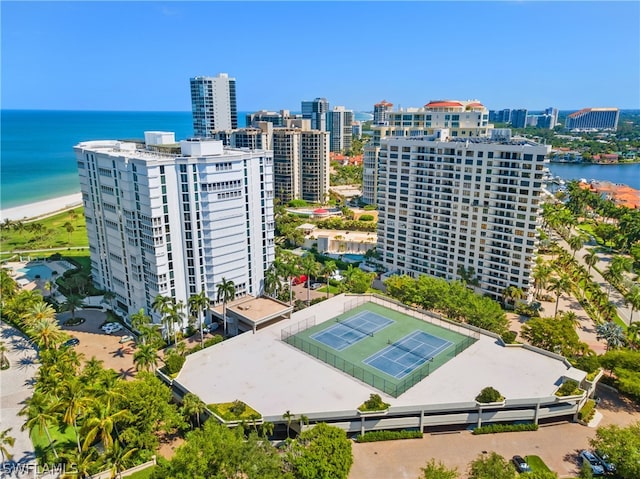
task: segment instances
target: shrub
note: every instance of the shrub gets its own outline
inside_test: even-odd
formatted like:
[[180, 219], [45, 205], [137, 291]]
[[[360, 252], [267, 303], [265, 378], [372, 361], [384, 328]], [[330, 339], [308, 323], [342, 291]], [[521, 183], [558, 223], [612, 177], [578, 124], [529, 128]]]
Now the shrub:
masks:
[[359, 217], [359, 221], [373, 221], [374, 219], [374, 215], [364, 214]]
[[369, 399], [365, 401], [362, 405], [358, 407], [358, 410], [363, 411], [380, 411], [388, 409], [390, 406], [390, 404], [383, 402], [380, 395], [371, 393]]
[[370, 205], [366, 205], [362, 208], [366, 211], [370, 211], [375, 210], [377, 209], [377, 205], [373, 204], [368, 204]]
[[295, 199], [290, 201], [286, 204], [290, 207], [304, 207], [308, 205], [306, 201], [301, 199]]
[[572, 361], [573, 365], [577, 368], [590, 373], [596, 373], [600, 368], [600, 361], [598, 355], [589, 355], [585, 356], [581, 356]]
[[171, 353], [166, 356], [165, 360], [166, 366], [166, 370], [169, 375], [178, 373], [181, 369], [186, 359], [186, 358], [182, 356], [175, 353]]
[[261, 415], [255, 410], [240, 400], [237, 400], [229, 403], [209, 404], [207, 407], [213, 412], [225, 420], [229, 421], [244, 420], [260, 419]]
[[475, 428], [473, 431], [473, 435], [489, 434], [505, 432], [515, 432], [530, 431], [534, 431], [538, 430], [539, 425], [532, 423], [526, 423], [524, 424], [492, 424]]
[[568, 396], [580, 394], [580, 390], [578, 386], [578, 382], [572, 379], [568, 379], [560, 386], [556, 392], [556, 396]]
[[512, 344], [516, 342], [517, 333], [514, 331], [506, 331], [502, 336], [503, 341], [507, 344]]
[[492, 387], [485, 387], [475, 399], [478, 403], [484, 403], [499, 402], [504, 400], [504, 398], [497, 390]]
[[404, 439], [422, 438], [424, 434], [420, 431], [414, 431], [403, 430], [399, 431], [372, 431], [356, 436], [356, 441], [360, 443]]
[[592, 420], [595, 415], [595, 408], [596, 404], [593, 399], [588, 399], [585, 404], [580, 410], [578, 414], [578, 419], [582, 421], [587, 423]]
[[206, 348], [222, 342], [224, 338], [220, 335], [217, 335], [213, 337], [205, 340], [204, 343], [204, 347]]
[[70, 318], [64, 322], [64, 325], [67, 326], [73, 326], [81, 324], [85, 322], [85, 319], [80, 317], [75, 317], [77, 318]]

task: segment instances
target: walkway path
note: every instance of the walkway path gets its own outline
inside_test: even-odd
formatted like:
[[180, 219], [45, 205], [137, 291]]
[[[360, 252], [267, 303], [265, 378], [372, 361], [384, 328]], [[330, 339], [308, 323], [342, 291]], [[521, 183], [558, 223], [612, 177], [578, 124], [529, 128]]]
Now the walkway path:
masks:
[[[611, 288], [609, 299], [616, 306], [618, 314], [625, 324], [630, 325], [631, 310], [620, 292], [609, 284], [602, 276], [596, 268], [604, 272], [608, 267], [613, 255], [604, 253], [598, 253], [598, 263], [590, 269], [590, 274], [594, 282], [600, 285], [603, 291], [606, 292]], [[581, 249], [576, 251], [575, 258], [578, 262], [588, 270], [589, 269], [583, 257], [592, 250], [600, 247], [593, 244], [586, 244]], [[559, 236], [554, 235], [554, 239], [558, 244], [573, 256], [573, 252], [567, 242]], [[572, 230], [572, 234], [578, 234], [578, 233]]]
[[12, 428], [9, 435], [15, 438], [15, 444], [10, 449], [16, 462], [29, 463], [35, 460], [34, 449], [28, 431], [20, 431], [26, 419], [17, 413], [24, 407], [24, 401], [32, 395], [33, 387], [33, 379], [38, 369], [37, 351], [31, 342], [16, 329], [3, 322], [0, 322], [0, 337], [8, 350], [7, 354], [10, 364], [10, 368], [0, 372], [0, 422], [2, 430]]

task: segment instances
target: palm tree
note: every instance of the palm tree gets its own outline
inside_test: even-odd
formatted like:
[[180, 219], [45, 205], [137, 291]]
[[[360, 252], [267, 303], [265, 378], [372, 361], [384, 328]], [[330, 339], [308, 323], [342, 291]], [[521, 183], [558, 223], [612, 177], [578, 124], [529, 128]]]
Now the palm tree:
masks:
[[[189, 418], [190, 422], [195, 415], [197, 421], [198, 429], [200, 426], [200, 418], [201, 414], [205, 411], [206, 407], [205, 403], [196, 395], [192, 393], [187, 393], [183, 398], [182, 413]], [[193, 430], [193, 424], [192, 427]]]
[[633, 315], [634, 311], [640, 309], [640, 287], [638, 284], [634, 284], [629, 290], [625, 296], [625, 301], [627, 302], [631, 309], [629, 324], [631, 325], [633, 322]]
[[27, 333], [34, 338], [34, 340], [39, 347], [47, 349], [61, 344], [68, 336], [65, 332], [61, 330], [57, 322], [51, 319], [41, 319], [29, 327]]
[[578, 236], [572, 236], [568, 239], [567, 244], [568, 242], [569, 246], [573, 252], [573, 258], [575, 258], [575, 255], [577, 251], [583, 247], [585, 242], [583, 238], [581, 236], [577, 235]]
[[620, 347], [624, 344], [625, 335], [621, 327], [616, 324], [612, 322], [605, 322], [596, 326], [597, 339], [599, 340], [604, 339], [607, 344], [607, 351], [610, 349], [616, 349]]
[[640, 349], [640, 322], [634, 322], [636, 323], [631, 323], [627, 329], [626, 335], [627, 341], [630, 347], [634, 349]]
[[62, 307], [64, 311], [68, 311], [71, 313], [72, 319], [75, 319], [75, 312], [80, 309], [84, 306], [84, 301], [80, 296], [76, 295], [70, 295], [64, 303], [63, 303]]
[[89, 448], [91, 449], [79, 451], [75, 449], [65, 452], [64, 456], [68, 464], [73, 464], [74, 468], [74, 475], [81, 479], [89, 477], [89, 472], [95, 462], [94, 457], [97, 451], [95, 448]]
[[317, 276], [320, 270], [320, 265], [315, 259], [314, 254], [307, 254], [302, 258], [301, 267], [303, 271], [307, 276], [307, 305], [311, 304], [310, 303], [310, 284], [312, 276]]
[[112, 302], [114, 298], [115, 300], [116, 295], [113, 291], [107, 290], [103, 292], [103, 300], [107, 301], [111, 309], [113, 310], [113, 306]]
[[532, 275], [535, 281], [536, 293], [536, 297], [542, 289], [546, 289], [548, 282], [553, 270], [548, 264], [540, 263], [535, 266]]
[[0, 453], [2, 457], [3, 464], [6, 459], [10, 459], [14, 456], [9, 452], [8, 447], [13, 447], [15, 443], [15, 438], [9, 435], [12, 428], [5, 429], [7, 430], [0, 431]]
[[32, 396], [25, 401], [25, 407], [17, 414], [27, 417], [27, 421], [22, 425], [21, 431], [27, 430], [31, 431], [34, 427], [38, 426], [40, 430], [45, 432], [51, 448], [56, 458], [59, 457], [54, 445], [48, 427], [48, 423], [56, 423], [57, 417], [53, 412], [54, 406], [47, 397], [43, 393], [36, 391]]
[[142, 344], [137, 350], [134, 354], [133, 359], [137, 371], [143, 370], [150, 371], [157, 367], [159, 359], [157, 351], [152, 345], [146, 344]]
[[52, 306], [42, 301], [38, 301], [29, 307], [26, 313], [24, 313], [21, 321], [23, 326], [28, 329], [38, 322], [43, 320], [52, 321], [55, 319], [56, 313]]
[[204, 319], [205, 319], [203, 314], [209, 307], [210, 302], [204, 290], [204, 284], [200, 292], [200, 293], [189, 296], [188, 302], [191, 313], [197, 316], [199, 326], [201, 347], [204, 347], [203, 328]]
[[295, 414], [291, 413], [290, 410], [286, 410], [282, 417], [287, 421], [287, 436], [289, 439], [290, 435], [290, 426], [292, 421], [295, 417]]
[[71, 234], [75, 229], [72, 224], [71, 222], [65, 222], [63, 226], [67, 232], [68, 234], [68, 243], [70, 243], [70, 236]]
[[99, 436], [106, 453], [112, 448], [114, 441], [112, 435], [116, 422], [130, 414], [128, 410], [123, 409], [113, 412], [110, 405], [97, 402], [93, 402], [90, 414], [83, 425], [86, 435], [82, 449], [86, 451], [94, 442], [95, 438]]
[[335, 261], [331, 260], [325, 261], [324, 267], [322, 271], [326, 278], [327, 294], [327, 300], [330, 296], [330, 286], [329, 281], [331, 277], [338, 269]]
[[171, 329], [172, 324], [168, 313], [170, 312], [175, 301], [173, 298], [160, 295], [157, 295], [154, 299], [152, 306], [153, 310], [161, 314], [161, 319], [167, 333], [167, 338], [170, 343]]
[[549, 292], [555, 292], [556, 296], [556, 301], [554, 317], [557, 317], [560, 296], [564, 293], [568, 292], [570, 285], [570, 281], [567, 275], [564, 273], [559, 277], [555, 277], [550, 280]]
[[595, 250], [591, 250], [583, 256], [583, 258], [588, 267], [588, 273], [590, 276], [590, 269], [597, 264], [597, 263], [599, 259], [596, 251]]
[[111, 478], [122, 478], [121, 472], [124, 470], [127, 463], [135, 452], [139, 449], [138, 448], [126, 449], [121, 445], [120, 441], [115, 441], [111, 452], [108, 456], [111, 463]]
[[235, 283], [231, 280], [227, 280], [223, 277], [221, 282], [217, 286], [217, 301], [218, 303], [222, 301], [223, 305], [223, 317], [224, 335], [226, 338], [227, 332], [227, 309], [226, 307], [227, 303], [235, 298]]
[[77, 378], [66, 380], [62, 387], [62, 396], [59, 401], [58, 405], [63, 412], [62, 422], [67, 425], [72, 425], [74, 429], [76, 437], [78, 451], [82, 450], [79, 431], [77, 422], [78, 418], [83, 412], [89, 402], [89, 398], [86, 396], [85, 385]]
[[277, 297], [278, 292], [282, 287], [281, 282], [273, 263], [265, 272], [264, 279], [264, 292], [265, 294], [273, 297]]
[[516, 301], [525, 297], [525, 293], [522, 289], [512, 285], [505, 288], [503, 292], [503, 301], [505, 305], [510, 303], [514, 306]]
[[5, 369], [5, 364], [7, 368], [9, 367], [9, 363], [6, 354], [8, 351], [8, 349], [4, 343], [4, 342], [0, 341], [0, 369]]

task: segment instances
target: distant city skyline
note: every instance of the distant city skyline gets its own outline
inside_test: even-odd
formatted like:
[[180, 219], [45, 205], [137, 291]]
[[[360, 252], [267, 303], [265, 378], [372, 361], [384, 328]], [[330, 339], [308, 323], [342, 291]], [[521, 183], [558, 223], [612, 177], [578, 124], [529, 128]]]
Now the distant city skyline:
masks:
[[[330, 103], [358, 111], [371, 111], [383, 98], [398, 107], [419, 107], [433, 99], [478, 99], [490, 109], [521, 108], [537, 111], [550, 107], [572, 111], [590, 107], [640, 108], [640, 2], [371, 2], [26, 2], [2, 1], [1, 25], [2, 109], [191, 111], [189, 79], [196, 76], [214, 76], [224, 71], [237, 80], [237, 111], [300, 109], [301, 101], [324, 96]], [[303, 28], [307, 18], [314, 18], [314, 34]], [[317, 36], [322, 25], [328, 32]]]

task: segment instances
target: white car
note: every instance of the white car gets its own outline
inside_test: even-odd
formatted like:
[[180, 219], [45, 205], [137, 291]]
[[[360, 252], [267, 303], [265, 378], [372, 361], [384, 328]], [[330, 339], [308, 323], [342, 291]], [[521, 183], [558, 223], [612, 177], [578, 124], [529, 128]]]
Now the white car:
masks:
[[103, 331], [108, 334], [111, 334], [119, 331], [123, 329], [122, 325], [118, 323], [109, 323], [103, 327]]

